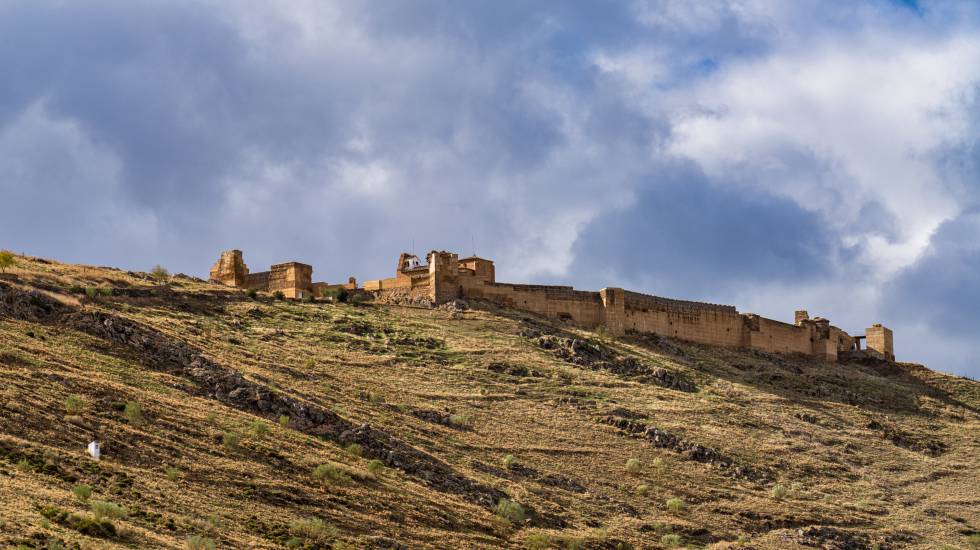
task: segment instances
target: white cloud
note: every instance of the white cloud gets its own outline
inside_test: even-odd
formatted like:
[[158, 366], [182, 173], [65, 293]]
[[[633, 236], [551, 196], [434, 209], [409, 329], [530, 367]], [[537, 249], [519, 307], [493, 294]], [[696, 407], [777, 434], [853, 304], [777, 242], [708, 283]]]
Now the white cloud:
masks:
[[[980, 79], [980, 41], [974, 36], [958, 36], [930, 42], [907, 41], [900, 35], [869, 37], [861, 35], [842, 42], [818, 44], [810, 48], [775, 53], [764, 59], [734, 63], [693, 90], [697, 109], [674, 116], [676, 138], [669, 151], [698, 160], [710, 176], [790, 197], [805, 208], [820, 212], [846, 234], [865, 245], [880, 276], [886, 278], [915, 260], [927, 245], [937, 225], [959, 213], [956, 199], [941, 182], [931, 156], [936, 149], [964, 137], [965, 95]], [[900, 221], [898, 238], [891, 241], [880, 234], [855, 232], [862, 206], [878, 201]], [[810, 165], [793, 164], [794, 156], [811, 158]]]

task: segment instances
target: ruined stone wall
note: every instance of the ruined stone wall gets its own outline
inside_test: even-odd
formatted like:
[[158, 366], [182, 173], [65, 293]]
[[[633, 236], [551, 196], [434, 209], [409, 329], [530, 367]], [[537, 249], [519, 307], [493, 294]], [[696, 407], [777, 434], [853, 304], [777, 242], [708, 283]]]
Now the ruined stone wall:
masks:
[[304, 298], [312, 295], [312, 266], [295, 262], [272, 265], [269, 274], [267, 290], [271, 292], [281, 291], [288, 298]]
[[251, 289], [264, 291], [268, 290], [269, 286], [270, 272], [266, 271], [264, 272], [260, 272], [248, 274], [244, 283], [242, 286], [247, 289]]
[[598, 292], [578, 291], [566, 286], [525, 285], [501, 283], [488, 283], [478, 277], [460, 277], [460, 296], [467, 299], [481, 299], [512, 308], [533, 312], [551, 318], [565, 321], [587, 328], [595, 328], [603, 322], [603, 304]]
[[624, 329], [630, 331], [655, 333], [660, 335], [715, 345], [737, 346], [744, 345], [744, 323], [742, 317], [733, 306], [670, 299], [633, 292], [625, 291], [625, 310]]
[[241, 287], [245, 285], [249, 274], [248, 269], [243, 260], [243, 256], [240, 250], [223, 251], [219, 259], [211, 269], [209, 279], [214, 282], [219, 282], [231, 286]]
[[763, 351], [775, 353], [799, 353], [811, 355], [813, 351], [812, 329], [810, 325], [801, 326], [782, 322], [755, 315], [745, 315], [748, 332], [748, 340], [745, 345]]

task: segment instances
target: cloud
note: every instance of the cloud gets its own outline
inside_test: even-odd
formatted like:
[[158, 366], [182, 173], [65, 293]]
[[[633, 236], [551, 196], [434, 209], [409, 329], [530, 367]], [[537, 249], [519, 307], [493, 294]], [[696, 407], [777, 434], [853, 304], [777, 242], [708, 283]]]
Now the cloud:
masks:
[[[955, 2], [919, 2], [913, 6], [882, 0], [828, 5], [824, 2], [638, 0], [622, 4], [502, 1], [490, 5], [434, 0], [378, 8], [370, 3], [313, 1], [249, 4], [179, 1], [47, 3], [14, 0], [0, 3], [0, 66], [7, 84], [0, 88], [0, 188], [17, 212], [0, 223], [2, 245], [59, 258], [145, 269], [154, 264], [203, 276], [221, 248], [242, 248], [254, 269], [291, 258], [314, 264], [318, 280], [390, 276], [392, 258], [405, 249], [446, 248], [495, 258], [501, 279], [599, 286], [623, 280], [641, 290], [694, 294], [766, 313], [790, 311], [804, 298], [850, 329], [877, 320], [886, 311], [881, 288], [920, 262], [944, 227], [976, 204], [975, 101], [980, 53], [977, 6]], [[24, 205], [48, 204], [31, 217]]]
[[119, 197], [121, 164], [115, 155], [99, 146], [73, 120], [54, 117], [47, 110], [43, 101], [30, 106], [0, 131], [0, 193], [5, 207], [0, 222], [0, 234], [22, 236], [32, 245], [30, 249], [17, 251], [54, 256], [64, 261], [91, 262], [116, 258], [121, 255], [135, 253], [143, 246], [154, 247], [159, 242], [158, 225], [155, 216], [132, 205]]
[[574, 248], [576, 262], [572, 271], [603, 277], [609, 286], [649, 289], [663, 295], [715, 300], [728, 299], [735, 289], [746, 286], [763, 286], [784, 281], [802, 285], [837, 276], [841, 259], [851, 252], [842, 249], [838, 238], [815, 213], [803, 209], [791, 200], [714, 183], [703, 174], [697, 164], [689, 161], [665, 164], [649, 175], [647, 186], [639, 190], [634, 201], [626, 208], [608, 211], [592, 220], [581, 232]]

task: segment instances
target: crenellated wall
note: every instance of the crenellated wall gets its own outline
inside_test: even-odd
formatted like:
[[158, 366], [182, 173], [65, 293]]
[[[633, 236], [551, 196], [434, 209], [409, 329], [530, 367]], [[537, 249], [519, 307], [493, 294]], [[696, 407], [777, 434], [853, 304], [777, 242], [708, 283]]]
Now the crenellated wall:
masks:
[[[459, 298], [490, 301], [506, 307], [527, 311], [586, 328], [604, 327], [610, 334], [647, 333], [713, 345], [751, 348], [774, 353], [798, 353], [835, 361], [841, 352], [860, 353], [860, 337], [854, 337], [819, 317], [811, 319], [805, 310], [795, 311], [793, 324], [738, 311], [734, 306], [673, 299], [633, 292], [618, 288], [606, 288], [599, 291], [580, 291], [568, 286], [496, 283], [493, 261], [475, 256], [459, 259], [457, 254], [444, 251], [431, 251], [423, 264], [412, 254], [402, 253], [398, 259], [395, 277], [364, 282], [363, 289], [385, 300], [438, 304]], [[249, 274], [238, 250], [224, 252], [212, 271], [212, 280], [241, 287], [283, 291], [290, 298], [304, 297], [303, 293], [342, 286], [351, 290], [358, 288], [353, 277], [346, 286], [311, 282], [313, 267], [295, 262], [273, 265], [271, 271]], [[877, 324], [866, 330], [867, 354], [894, 361], [893, 334], [886, 327]]]

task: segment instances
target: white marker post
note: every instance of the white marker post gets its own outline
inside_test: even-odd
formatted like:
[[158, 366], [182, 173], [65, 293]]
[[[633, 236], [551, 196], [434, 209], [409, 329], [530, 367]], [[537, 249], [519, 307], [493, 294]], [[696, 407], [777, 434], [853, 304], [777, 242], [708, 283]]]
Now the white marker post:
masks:
[[100, 460], [100, 445], [98, 441], [91, 441], [88, 446], [88, 452], [96, 461]]

